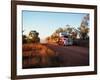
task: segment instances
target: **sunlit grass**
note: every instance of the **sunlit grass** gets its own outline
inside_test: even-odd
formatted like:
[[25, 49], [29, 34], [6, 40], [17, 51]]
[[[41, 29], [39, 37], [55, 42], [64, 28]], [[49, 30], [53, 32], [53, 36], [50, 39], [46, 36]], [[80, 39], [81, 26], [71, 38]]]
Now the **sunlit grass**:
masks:
[[32, 68], [37, 67], [46, 67], [59, 66], [60, 65], [59, 61], [56, 60], [57, 58], [56, 52], [55, 52], [49, 48], [42, 44], [38, 43], [36, 44], [23, 44], [23, 68], [27, 68], [34, 67]]

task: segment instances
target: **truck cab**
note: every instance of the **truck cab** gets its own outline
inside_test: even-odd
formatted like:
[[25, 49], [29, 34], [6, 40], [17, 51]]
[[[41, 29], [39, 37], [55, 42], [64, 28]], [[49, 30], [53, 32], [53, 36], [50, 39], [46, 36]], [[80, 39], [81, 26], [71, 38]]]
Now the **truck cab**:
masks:
[[61, 32], [60, 34], [59, 32], [59, 39], [58, 44], [61, 45], [65, 46], [69, 45], [73, 45], [73, 41], [72, 38], [71, 38], [69, 33], [65, 32]]

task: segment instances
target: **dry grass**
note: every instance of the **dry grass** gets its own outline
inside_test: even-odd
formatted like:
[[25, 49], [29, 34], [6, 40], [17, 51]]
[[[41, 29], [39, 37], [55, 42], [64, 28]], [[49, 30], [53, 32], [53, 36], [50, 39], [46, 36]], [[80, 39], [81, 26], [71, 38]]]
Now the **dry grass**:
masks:
[[43, 56], [50, 55], [51, 56], [55, 55], [55, 52], [44, 45], [40, 44], [24, 44], [23, 47], [23, 56], [26, 55], [28, 56], [29, 54], [29, 57], [31, 52], [31, 56], [33, 54], [39, 54]]
[[53, 58], [53, 60], [56, 55], [55, 52], [44, 45], [42, 44], [23, 44], [23, 66], [24, 68], [35, 67], [40, 67], [49, 66], [56, 65], [52, 62], [55, 62], [51, 59]]

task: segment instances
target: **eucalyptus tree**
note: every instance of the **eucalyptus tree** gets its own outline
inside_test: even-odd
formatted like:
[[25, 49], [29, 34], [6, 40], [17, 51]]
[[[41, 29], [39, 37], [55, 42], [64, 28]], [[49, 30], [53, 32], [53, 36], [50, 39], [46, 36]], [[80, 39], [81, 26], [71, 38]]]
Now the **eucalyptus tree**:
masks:
[[90, 37], [88, 36], [89, 30], [89, 26], [88, 28], [89, 24], [89, 14], [85, 15], [81, 23], [79, 28], [78, 28], [80, 32], [80, 38], [82, 39], [86, 39]]
[[30, 38], [31, 42], [36, 43], [36, 42], [40, 42], [39, 33], [37, 31], [33, 30], [32, 29], [29, 33], [29, 40]]

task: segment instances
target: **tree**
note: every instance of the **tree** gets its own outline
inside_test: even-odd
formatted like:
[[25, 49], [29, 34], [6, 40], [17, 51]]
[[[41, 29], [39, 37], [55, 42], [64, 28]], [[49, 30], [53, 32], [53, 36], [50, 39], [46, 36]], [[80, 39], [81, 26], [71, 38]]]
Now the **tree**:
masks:
[[30, 37], [34, 37], [34, 38], [38, 37], [39, 33], [35, 31], [30, 31], [29, 34]]
[[40, 38], [38, 37], [39, 33], [37, 31], [33, 31], [33, 30], [29, 32], [29, 38], [30, 42], [31, 42], [35, 43], [40, 42]]
[[86, 39], [90, 36], [88, 36], [89, 30], [88, 26], [89, 24], [89, 14], [88, 14], [86, 15], [85, 15], [83, 19], [79, 28], [78, 28], [80, 32], [80, 38], [82, 39]]
[[59, 28], [54, 32], [58, 33], [63, 32], [63, 28]]
[[50, 39], [50, 37], [47, 37], [46, 40], [48, 43]]
[[76, 39], [77, 37], [77, 32], [73, 32], [70, 34], [72, 34], [71, 38], [72, 36], [72, 39]]
[[71, 33], [73, 29], [69, 27], [68, 27], [66, 32]]
[[22, 40], [23, 44], [26, 43], [27, 43], [27, 36], [26, 35], [22, 35]]
[[80, 32], [79, 31], [80, 35], [79, 35], [81, 39], [86, 39], [90, 36], [88, 36], [89, 30], [89, 28], [84, 26], [79, 28], [78, 28]]
[[51, 35], [51, 39], [55, 42], [58, 42], [59, 36], [58, 35], [54, 33], [54, 34]]

